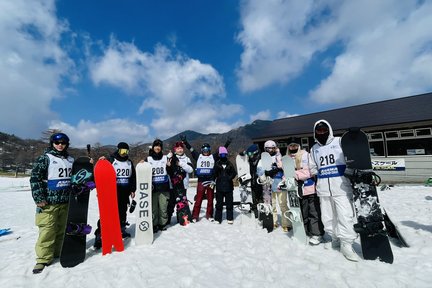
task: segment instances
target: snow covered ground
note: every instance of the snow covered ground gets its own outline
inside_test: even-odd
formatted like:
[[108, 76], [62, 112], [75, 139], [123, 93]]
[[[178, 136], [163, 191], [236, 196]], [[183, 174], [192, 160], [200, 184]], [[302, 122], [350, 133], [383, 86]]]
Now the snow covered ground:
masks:
[[[209, 223], [206, 219], [183, 228], [175, 224], [166, 231], [157, 234], [152, 246], [135, 246], [133, 238], [127, 241], [125, 251], [102, 256], [101, 252], [92, 251], [93, 235], [87, 241], [88, 250], [85, 262], [73, 268], [63, 269], [58, 261], [36, 276], [32, 274], [35, 258], [34, 246], [38, 233], [34, 220], [35, 206], [31, 197], [28, 178], [0, 178], [0, 228], [11, 228], [14, 233], [0, 237], [0, 287], [129, 287], [320, 287], [432, 287], [432, 188], [420, 186], [397, 186], [379, 193], [382, 203], [411, 246], [410, 248], [400, 248], [392, 244], [395, 259], [392, 265], [376, 261], [349, 262], [338, 252], [320, 245], [315, 247], [302, 246], [278, 229], [270, 234], [253, 223], [241, 225], [240, 216], [237, 212], [234, 225]], [[89, 223], [95, 226], [98, 217], [97, 196], [93, 193], [90, 200]], [[127, 217], [131, 225], [129, 229], [134, 235], [135, 219], [130, 213]], [[189, 198], [193, 200], [194, 188], [189, 188]], [[354, 248], [360, 253], [358, 239]]]

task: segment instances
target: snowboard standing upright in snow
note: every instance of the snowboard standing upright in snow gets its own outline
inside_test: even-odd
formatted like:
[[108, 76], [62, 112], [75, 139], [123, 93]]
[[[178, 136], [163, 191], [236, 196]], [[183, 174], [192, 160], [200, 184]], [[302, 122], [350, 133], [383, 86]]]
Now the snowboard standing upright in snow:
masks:
[[117, 252], [120, 252], [124, 250], [124, 245], [122, 239], [118, 209], [117, 192], [116, 173], [112, 165], [109, 161], [104, 159], [105, 160], [98, 160], [95, 166], [95, 178], [97, 190], [97, 195], [99, 207], [101, 229], [102, 247], [102, 254], [104, 255], [112, 252], [113, 245]]
[[379, 201], [375, 182], [376, 174], [373, 172], [367, 135], [359, 129], [354, 128], [345, 133], [342, 137], [341, 141], [342, 149], [346, 159], [347, 167], [344, 175], [350, 179], [354, 192], [354, 204], [357, 216], [357, 222], [354, 226], [354, 230], [360, 234], [361, 246], [364, 259], [371, 260], [379, 259], [384, 262], [393, 263], [393, 255], [387, 234], [387, 232], [384, 227], [384, 218]]
[[151, 164], [147, 162], [142, 162], [137, 164], [136, 168], [137, 180], [137, 185], [136, 196], [138, 201], [137, 205], [137, 209], [135, 209], [136, 217], [136, 222], [135, 241], [136, 245], [149, 244], [153, 244], [153, 232], [152, 209], [152, 171]]
[[239, 209], [241, 213], [242, 225], [244, 216], [251, 218], [252, 216], [251, 210], [252, 206], [252, 199], [251, 180], [252, 178], [250, 172], [250, 168], [248, 159], [247, 155], [236, 155], [236, 163], [237, 173], [240, 185], [239, 187], [240, 195], [240, 200]]
[[258, 219], [262, 222], [263, 226], [268, 232], [272, 232], [274, 227], [272, 211], [271, 200], [271, 191], [272, 179], [264, 174], [266, 171], [270, 171], [272, 168], [272, 159], [271, 155], [267, 152], [263, 152], [261, 155], [261, 165], [263, 169], [262, 174], [259, 179], [259, 183], [263, 185], [263, 193], [264, 203], [260, 203], [257, 205], [258, 213]]
[[300, 243], [307, 244], [308, 238], [306, 234], [301, 210], [300, 199], [298, 193], [298, 188], [295, 181], [295, 165], [294, 160], [289, 156], [282, 156], [282, 162], [285, 179], [285, 185], [288, 192], [288, 200], [289, 210], [282, 216], [287, 218], [291, 221], [293, 229], [293, 235]]
[[[87, 224], [89, 197], [91, 189], [95, 188], [93, 169], [93, 165], [90, 157], [79, 157], [73, 163], [71, 175], [71, 185], [72, 189], [69, 200], [67, 221], [65, 234], [60, 257], [60, 262], [63, 267], [73, 267], [84, 261], [86, 252], [86, 235], [91, 232], [91, 226]], [[89, 153], [90, 147], [88, 144], [87, 148]]]

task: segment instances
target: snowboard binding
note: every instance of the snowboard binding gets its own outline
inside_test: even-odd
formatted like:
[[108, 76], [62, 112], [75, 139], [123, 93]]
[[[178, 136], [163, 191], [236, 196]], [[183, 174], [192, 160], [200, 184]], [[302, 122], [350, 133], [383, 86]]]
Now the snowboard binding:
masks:
[[86, 235], [91, 233], [92, 228], [90, 225], [82, 223], [76, 224], [78, 223], [69, 223], [66, 228], [66, 233], [67, 235], [82, 236], [86, 236]]
[[374, 172], [371, 170], [365, 170], [349, 168], [346, 168], [344, 175], [352, 181], [352, 182], [357, 183], [361, 183], [378, 186], [381, 182], [381, 178]]

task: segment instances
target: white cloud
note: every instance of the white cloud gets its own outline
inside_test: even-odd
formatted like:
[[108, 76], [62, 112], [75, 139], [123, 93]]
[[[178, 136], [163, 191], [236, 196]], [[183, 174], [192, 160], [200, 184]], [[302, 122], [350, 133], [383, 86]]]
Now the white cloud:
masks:
[[277, 114], [277, 118], [275, 119], [278, 119], [292, 117], [298, 116], [300, 114], [292, 114], [285, 111], [279, 111]]
[[2, 78], [0, 82], [0, 93], [2, 101], [0, 108], [0, 130], [3, 132], [36, 137], [46, 128], [49, 120], [57, 117], [56, 113], [50, 110], [50, 104], [53, 99], [61, 97], [60, 84], [63, 76], [70, 73], [74, 64], [62, 50], [59, 43], [62, 34], [68, 29], [67, 24], [58, 20], [55, 14], [55, 1], [36, 0], [32, 1], [18, 0], [2, 0], [0, 4], [0, 50], [0, 74]]
[[268, 110], [261, 111], [255, 114], [249, 116], [250, 122], [252, 122], [256, 120], [270, 120], [271, 118], [271, 114], [270, 110], [266, 109]]
[[237, 71], [238, 83], [241, 90], [246, 92], [256, 90], [277, 83], [285, 83], [299, 75], [316, 51], [324, 47], [326, 42], [332, 40], [331, 30], [324, 37], [315, 33], [313, 29], [305, 33], [306, 27], [312, 20], [319, 21], [315, 14], [319, 14], [324, 7], [317, 1], [292, 1], [270, 0], [266, 1], [256, 0], [244, 0], [241, 6], [241, 19], [242, 29], [236, 39], [243, 47], [240, 66]]
[[59, 121], [51, 121], [49, 128], [61, 130], [68, 135], [71, 140], [71, 146], [76, 147], [83, 147], [87, 144], [93, 144], [97, 143], [108, 144], [115, 144], [122, 141], [130, 143], [149, 142], [152, 140], [149, 135], [149, 128], [145, 125], [135, 123], [135, 122], [124, 119], [112, 119], [95, 123], [91, 121], [81, 120], [75, 127], [67, 123]]
[[183, 130], [190, 129], [204, 133], [217, 132], [225, 132], [233, 128], [228, 119], [234, 115], [242, 112], [242, 106], [236, 105], [224, 104], [225, 96], [225, 89], [222, 76], [210, 65], [180, 54], [174, 55], [166, 46], [158, 45], [153, 53], [141, 51], [132, 43], [119, 42], [112, 37], [110, 45], [106, 49], [101, 57], [97, 57], [91, 61], [90, 68], [93, 81], [97, 86], [105, 84], [114, 86], [131, 94], [138, 95], [144, 98], [138, 113], [143, 113], [150, 108], [156, 115], [151, 124], [160, 137], [170, 136]]
[[361, 1], [318, 1], [244, 0], [241, 7], [241, 20], [242, 28], [237, 38], [244, 50], [241, 56], [241, 62], [237, 72], [239, 88], [243, 91], [253, 91], [277, 83], [286, 84], [304, 71], [314, 57], [318, 57], [334, 45], [342, 45], [342, 51], [330, 61], [327, 57], [323, 62], [323, 67], [330, 67], [330, 74], [316, 87], [311, 89], [311, 97], [320, 103], [358, 103], [393, 97], [404, 96], [430, 91], [432, 87], [432, 35], [429, 30], [432, 25], [432, 2], [428, 1], [369, 0]]
[[[427, 1], [423, 5], [418, 7], [414, 4], [418, 1], [379, 1], [380, 5], [357, 5], [352, 0], [341, 7], [338, 13], [338, 25], [340, 29], [340, 37], [346, 40], [346, 51], [337, 57], [331, 74], [325, 79], [311, 93], [312, 98], [322, 103], [349, 103], [370, 102], [376, 100], [411, 95], [430, 91], [432, 87], [432, 37], [429, 27], [432, 27], [432, 3]], [[352, 29], [356, 33], [349, 33]], [[354, 14], [358, 17], [349, 17]]]

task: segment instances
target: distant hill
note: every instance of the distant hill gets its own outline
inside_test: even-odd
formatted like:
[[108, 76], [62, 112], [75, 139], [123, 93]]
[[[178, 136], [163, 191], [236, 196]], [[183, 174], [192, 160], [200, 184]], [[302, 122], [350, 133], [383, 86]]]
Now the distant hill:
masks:
[[248, 146], [252, 144], [252, 139], [261, 131], [267, 127], [272, 121], [256, 120], [250, 124], [231, 130], [225, 133], [218, 133], [204, 134], [198, 133], [194, 131], [188, 130], [175, 135], [165, 140], [165, 142], [170, 144], [171, 147], [176, 141], [180, 141], [180, 135], [185, 135], [188, 141], [192, 146], [196, 148], [200, 148], [203, 143], [209, 143], [213, 149], [223, 145], [229, 137], [233, 139], [229, 150], [235, 153], [245, 150]]
[[[217, 133], [203, 134], [189, 130], [184, 131], [164, 140], [164, 154], [171, 150], [176, 141], [180, 141], [180, 135], [185, 135], [187, 140], [198, 152], [202, 144], [207, 143], [211, 145], [213, 152], [217, 151], [218, 147], [224, 145], [228, 138], [233, 139], [228, 149], [230, 155], [230, 159], [234, 162], [235, 156], [238, 152], [243, 151], [252, 143], [252, 139], [261, 131], [269, 125], [272, 121], [256, 120], [250, 124], [231, 130], [225, 133]], [[47, 146], [47, 142], [42, 140], [26, 139], [22, 139], [18, 137], [0, 132], [0, 171], [15, 171], [18, 169], [22, 172], [26, 170], [31, 169], [33, 161], [41, 154]], [[135, 164], [146, 157], [151, 143], [145, 143], [134, 146], [131, 145], [130, 158]], [[103, 155], [107, 156], [115, 150], [115, 144], [92, 147], [92, 157], [96, 159]], [[70, 154], [76, 157], [86, 155], [85, 149], [70, 148]], [[191, 156], [189, 152], [186, 153]]]

